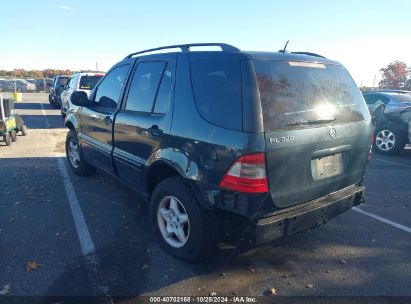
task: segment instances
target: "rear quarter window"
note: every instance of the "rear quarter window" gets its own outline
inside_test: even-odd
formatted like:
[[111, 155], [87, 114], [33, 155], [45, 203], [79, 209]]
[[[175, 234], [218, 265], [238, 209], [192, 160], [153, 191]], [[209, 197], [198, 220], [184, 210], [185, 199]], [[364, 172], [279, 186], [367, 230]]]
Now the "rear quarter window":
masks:
[[213, 124], [225, 128], [235, 130], [242, 130], [242, 106], [241, 83], [241, 64], [239, 60], [217, 59], [200, 60], [191, 60], [191, 73], [193, 90], [195, 102], [199, 113], [204, 119]]

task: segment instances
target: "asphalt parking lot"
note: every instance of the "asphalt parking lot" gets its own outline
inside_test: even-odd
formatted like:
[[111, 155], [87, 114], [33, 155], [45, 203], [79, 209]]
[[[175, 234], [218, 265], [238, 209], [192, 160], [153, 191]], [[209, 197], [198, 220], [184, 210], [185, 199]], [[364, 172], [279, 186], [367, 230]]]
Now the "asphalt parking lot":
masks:
[[400, 156], [390, 157], [374, 154], [367, 171], [366, 186], [366, 203], [356, 210], [352, 210], [315, 229], [259, 247], [237, 250], [222, 244], [214, 255], [201, 263], [191, 264], [176, 259], [163, 252], [153, 240], [147, 220], [147, 207], [135, 199], [133, 192], [106, 174], [98, 172], [92, 177], [82, 178], [73, 175], [66, 166], [64, 147], [66, 131], [59, 110], [52, 109], [47, 100], [47, 94], [24, 94], [24, 102], [16, 103], [16, 111], [22, 115], [30, 129], [28, 137], [19, 136], [18, 141], [7, 147], [0, 141], [0, 295], [19, 296], [37, 296], [51, 299], [55, 296], [101, 296], [110, 301], [132, 301], [139, 296], [165, 296], [226, 295], [261, 296], [266, 290], [274, 288], [278, 296], [411, 296], [411, 148], [406, 149]]

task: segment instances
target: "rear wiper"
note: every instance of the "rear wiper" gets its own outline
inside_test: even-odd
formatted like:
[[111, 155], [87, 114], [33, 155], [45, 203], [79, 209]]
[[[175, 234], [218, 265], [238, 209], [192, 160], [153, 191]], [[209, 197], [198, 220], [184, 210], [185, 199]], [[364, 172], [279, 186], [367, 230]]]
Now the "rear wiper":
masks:
[[286, 126], [306, 125], [313, 125], [327, 123], [331, 122], [336, 120], [336, 118], [327, 118], [325, 119], [307, 120], [308, 121], [300, 122], [291, 122], [286, 124]]

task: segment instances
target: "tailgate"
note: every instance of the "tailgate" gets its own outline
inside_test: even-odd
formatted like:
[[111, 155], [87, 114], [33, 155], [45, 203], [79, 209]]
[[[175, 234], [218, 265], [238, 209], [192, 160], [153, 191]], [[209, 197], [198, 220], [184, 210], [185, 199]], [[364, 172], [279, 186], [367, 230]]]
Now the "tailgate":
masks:
[[348, 72], [340, 65], [334, 62], [309, 62], [281, 60], [253, 60], [256, 73], [261, 102], [266, 146], [266, 164], [270, 190], [273, 201], [277, 207], [285, 207], [312, 200], [357, 183], [363, 178], [371, 143], [371, 124], [368, 109], [360, 92]]
[[349, 186], [358, 183], [362, 180], [367, 162], [371, 135], [369, 123], [363, 122], [330, 127], [321, 127], [304, 130], [269, 132], [265, 133], [267, 173], [271, 195], [276, 207], [286, 207], [315, 199]]

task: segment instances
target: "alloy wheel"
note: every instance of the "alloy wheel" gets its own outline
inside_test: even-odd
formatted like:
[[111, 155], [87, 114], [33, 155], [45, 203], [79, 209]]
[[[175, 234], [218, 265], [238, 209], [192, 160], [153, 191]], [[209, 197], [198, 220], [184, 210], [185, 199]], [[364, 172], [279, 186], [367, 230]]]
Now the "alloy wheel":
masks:
[[187, 242], [189, 237], [190, 231], [190, 227], [189, 218], [185, 208], [181, 202], [177, 198], [173, 196], [166, 196], [160, 201], [157, 212], [157, 220], [159, 229], [164, 239], [171, 247], [176, 248], [180, 248], [184, 246]]
[[71, 140], [70, 140], [68, 148], [68, 152], [69, 160], [71, 164], [74, 168], [78, 168], [80, 164], [80, 153], [78, 144], [75, 141]]
[[394, 147], [395, 143], [395, 137], [394, 133], [388, 130], [382, 130], [378, 132], [376, 136], [376, 145], [380, 150], [384, 151], [388, 151], [392, 149]]

